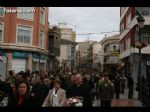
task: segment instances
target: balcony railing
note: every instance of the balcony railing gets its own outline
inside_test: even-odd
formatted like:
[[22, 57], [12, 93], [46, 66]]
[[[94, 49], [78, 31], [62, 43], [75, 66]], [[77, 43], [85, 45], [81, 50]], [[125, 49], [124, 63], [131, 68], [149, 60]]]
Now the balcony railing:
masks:
[[49, 50], [49, 52], [55, 54], [57, 56], [61, 55], [60, 54], [60, 49], [54, 47], [50, 47]]

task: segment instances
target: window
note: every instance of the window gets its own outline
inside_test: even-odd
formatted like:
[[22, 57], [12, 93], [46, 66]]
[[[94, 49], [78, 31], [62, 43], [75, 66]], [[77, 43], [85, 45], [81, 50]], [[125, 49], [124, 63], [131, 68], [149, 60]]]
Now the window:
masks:
[[0, 23], [0, 42], [2, 42], [3, 32], [3, 24]]
[[120, 30], [122, 30], [120, 32], [122, 33], [124, 30], [124, 23], [122, 23], [121, 26]]
[[113, 45], [113, 48], [115, 52], [116, 50], [116, 45]]
[[131, 38], [129, 36], [126, 40], [126, 49], [129, 49], [130, 48], [130, 44]]
[[[20, 12], [17, 13], [17, 18], [31, 20], [33, 20], [34, 14], [34, 7], [17, 7], [19, 8], [17, 9], [22, 11]], [[25, 12], [21, 12], [23, 11], [27, 11]]]
[[3, 17], [4, 15], [4, 8], [2, 7], [0, 7], [0, 17]]
[[122, 41], [120, 44], [120, 52], [123, 52], [124, 50], [124, 43]]
[[150, 7], [137, 7], [136, 9], [143, 15], [150, 15]]
[[109, 44], [105, 44], [104, 47], [104, 51], [106, 52], [110, 50], [110, 48]]
[[31, 42], [31, 34], [32, 28], [31, 27], [23, 26], [18, 26], [17, 33], [17, 43], [21, 43], [30, 44]]
[[40, 17], [40, 23], [43, 25], [45, 25], [45, 11], [43, 10], [41, 10]]
[[131, 20], [131, 14], [130, 12], [127, 16], [126, 21], [126, 26], [128, 26], [130, 24]]
[[149, 34], [148, 33], [144, 33], [143, 35], [142, 33], [142, 41], [147, 44], [150, 44]]
[[44, 32], [42, 31], [40, 31], [39, 40], [39, 46], [42, 48], [44, 48]]
[[75, 46], [71, 46], [71, 55], [74, 56], [75, 56]]

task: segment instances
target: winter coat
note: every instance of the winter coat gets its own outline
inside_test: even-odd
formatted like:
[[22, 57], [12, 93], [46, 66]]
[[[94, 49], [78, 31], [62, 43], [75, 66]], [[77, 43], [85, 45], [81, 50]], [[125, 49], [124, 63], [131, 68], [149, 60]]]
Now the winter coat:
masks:
[[[49, 91], [47, 86], [43, 84], [37, 84], [33, 85], [31, 92], [30, 92], [32, 97], [34, 101], [36, 106], [39, 107], [41, 107], [48, 93], [48, 91]], [[34, 96], [32, 96], [32, 93], [34, 93]]]
[[72, 85], [69, 90], [70, 91], [66, 91], [68, 92], [68, 97], [74, 97], [78, 96], [83, 97], [83, 106], [92, 106], [92, 99], [91, 95], [90, 88], [87, 84], [81, 84], [78, 88], [76, 85]]
[[[58, 103], [58, 105], [59, 107], [64, 105], [64, 103], [66, 100], [66, 91], [60, 88], [57, 93]], [[54, 102], [53, 97], [53, 90], [50, 90], [46, 98], [45, 99], [43, 104], [42, 107], [49, 107], [53, 106], [53, 100]]]
[[107, 81], [100, 82], [102, 83], [99, 85], [99, 91], [100, 99], [103, 100], [112, 100], [112, 99], [114, 95], [114, 88], [113, 83], [109, 80]]

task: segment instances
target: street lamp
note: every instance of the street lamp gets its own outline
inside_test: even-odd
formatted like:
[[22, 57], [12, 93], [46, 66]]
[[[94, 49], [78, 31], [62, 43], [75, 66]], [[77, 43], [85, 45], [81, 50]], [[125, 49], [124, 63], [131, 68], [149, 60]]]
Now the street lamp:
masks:
[[[142, 83], [141, 78], [142, 80], [141, 75], [141, 64], [142, 58], [141, 51], [142, 47], [137, 48], [139, 49], [139, 60], [138, 73], [138, 79], [139, 93], [138, 92], [139, 97], [138, 95], [139, 100], [141, 100], [141, 90], [142, 88], [141, 87]], [[135, 19], [137, 19], [139, 31], [138, 30], [139, 42], [141, 45], [141, 31], [143, 27], [144, 29], [144, 24], [145, 20], [143, 16], [142, 15], [138, 13], [138, 12], [137, 10], [138, 17]]]

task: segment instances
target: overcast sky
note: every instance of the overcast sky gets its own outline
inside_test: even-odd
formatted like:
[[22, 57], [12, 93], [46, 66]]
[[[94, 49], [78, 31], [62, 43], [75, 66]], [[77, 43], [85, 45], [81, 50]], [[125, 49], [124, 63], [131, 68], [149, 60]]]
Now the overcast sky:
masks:
[[[118, 7], [50, 7], [49, 10], [49, 19], [50, 25], [58, 25], [58, 22], [62, 22], [67, 23], [67, 26], [73, 29], [77, 33], [77, 37], [76, 40], [79, 41], [84, 41], [90, 39], [88, 40], [93, 40], [100, 41], [105, 35], [105, 33], [100, 34], [84, 35], [78, 35], [78, 34], [97, 33], [106, 32], [117, 31], [119, 30], [120, 12], [120, 8]], [[106, 33], [108, 37], [109, 36], [110, 36], [117, 33], [118, 32], [113, 32], [111, 33]]]

